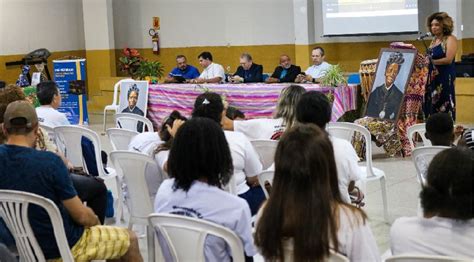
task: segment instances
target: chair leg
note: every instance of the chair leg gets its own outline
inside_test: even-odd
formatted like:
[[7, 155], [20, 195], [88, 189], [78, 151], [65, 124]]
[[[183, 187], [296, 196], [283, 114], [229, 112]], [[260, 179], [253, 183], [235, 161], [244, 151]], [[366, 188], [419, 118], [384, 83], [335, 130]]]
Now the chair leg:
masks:
[[155, 233], [153, 227], [152, 227], [148, 225], [146, 226], [147, 232], [147, 239], [148, 257], [148, 261], [155, 261]]
[[387, 199], [386, 188], [385, 177], [381, 177], [380, 180], [381, 189], [383, 204], [384, 220], [387, 222], [389, 222], [388, 207]]
[[106, 132], [106, 125], [107, 115], [107, 111], [108, 110], [104, 109], [103, 122], [103, 132]]
[[116, 181], [117, 195], [117, 205], [116, 220], [116, 224], [118, 224], [122, 221], [123, 221], [124, 214], [123, 209], [123, 194], [121, 186], [121, 183], [119, 178], [117, 174], [115, 181]]

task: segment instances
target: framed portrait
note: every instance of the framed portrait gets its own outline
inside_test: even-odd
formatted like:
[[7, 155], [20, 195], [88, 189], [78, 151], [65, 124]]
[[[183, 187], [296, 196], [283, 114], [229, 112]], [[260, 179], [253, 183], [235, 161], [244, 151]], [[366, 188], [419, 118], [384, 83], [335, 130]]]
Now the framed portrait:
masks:
[[411, 76], [416, 56], [416, 50], [410, 49], [399, 49], [383, 48], [380, 52], [376, 69], [376, 73], [365, 111], [365, 116], [391, 121], [395, 121], [398, 120], [400, 109], [403, 102], [406, 89]]
[[118, 113], [131, 113], [146, 117], [148, 100], [148, 91], [149, 85], [148, 81], [131, 81], [133, 80], [124, 82], [120, 85], [120, 91], [119, 108]]

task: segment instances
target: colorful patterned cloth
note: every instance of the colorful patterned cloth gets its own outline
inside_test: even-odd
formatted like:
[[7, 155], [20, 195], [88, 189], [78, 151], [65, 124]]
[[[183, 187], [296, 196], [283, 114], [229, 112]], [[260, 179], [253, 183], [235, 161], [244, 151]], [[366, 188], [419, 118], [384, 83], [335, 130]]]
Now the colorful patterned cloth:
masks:
[[[356, 120], [355, 122], [366, 127], [375, 138], [375, 142], [378, 146], [382, 146], [388, 155], [393, 156], [398, 155], [411, 156], [411, 148], [406, 131], [408, 127], [417, 123], [418, 116], [422, 110], [423, 99], [428, 76], [428, 67], [429, 61], [427, 57], [421, 53], [417, 53], [415, 60], [415, 65], [412, 74], [410, 78], [400, 112], [399, 118], [395, 127], [395, 123], [367, 117]], [[365, 146], [362, 136], [354, 136], [354, 144], [360, 157], [365, 159]], [[390, 47], [395, 48], [416, 49], [413, 45], [398, 43], [394, 43]]]
[[[149, 89], [148, 112], [148, 118], [153, 122], [155, 127], [160, 126], [164, 118], [168, 116], [173, 110], [177, 110], [186, 116], [190, 116], [197, 96], [206, 91], [210, 91], [215, 92], [223, 96], [230, 106], [236, 107], [244, 113], [247, 119], [260, 118], [271, 118], [275, 108], [281, 90], [289, 84], [261, 84], [209, 84], [205, 85], [183, 84], [168, 84], [150, 85]], [[333, 102], [332, 117], [332, 121], [336, 121], [347, 111], [355, 110], [357, 105], [357, 85], [352, 85], [335, 87], [324, 87], [314, 84], [304, 84], [302, 85], [307, 91], [314, 90], [319, 91], [328, 95]]]

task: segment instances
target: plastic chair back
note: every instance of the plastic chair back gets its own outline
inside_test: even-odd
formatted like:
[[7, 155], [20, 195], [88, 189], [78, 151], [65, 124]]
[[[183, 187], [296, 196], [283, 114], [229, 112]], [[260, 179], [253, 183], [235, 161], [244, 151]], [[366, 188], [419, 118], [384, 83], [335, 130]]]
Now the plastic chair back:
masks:
[[414, 136], [417, 132], [421, 137], [423, 142], [423, 146], [430, 146], [432, 145], [430, 140], [425, 137], [426, 130], [425, 123], [419, 123], [421, 124], [416, 124], [411, 126], [407, 128], [407, 134], [410, 145], [412, 150], [415, 149], [414, 138]]
[[101, 156], [101, 145], [99, 137], [95, 132], [91, 130], [84, 127], [70, 125], [72, 126], [59, 126], [54, 128], [57, 138], [57, 143], [64, 146], [58, 146], [59, 149], [72, 164], [76, 167], [82, 167], [89, 173], [87, 170], [87, 166], [84, 161], [82, 152], [81, 143], [82, 137], [86, 137], [91, 141], [94, 146], [94, 151], [96, 159], [96, 163], [99, 175], [99, 176], [103, 176], [107, 174], [105, 174]]
[[386, 259], [385, 262], [426, 262], [430, 261], [443, 262], [470, 262], [474, 261], [471, 259], [455, 258], [456, 257], [441, 256], [419, 255], [400, 255], [396, 256], [392, 256]]
[[133, 82], [134, 80], [130, 78], [131, 79], [124, 79], [120, 80], [116, 83], [114, 85], [113, 101], [111, 105], [113, 106], [117, 106], [118, 108], [119, 102], [119, 97], [118, 93], [120, 89], [121, 84], [125, 82]]
[[352, 138], [355, 133], [356, 132], [360, 133], [364, 138], [366, 145], [366, 149], [365, 156], [367, 167], [367, 177], [374, 176], [374, 173], [372, 163], [372, 146], [371, 135], [368, 129], [360, 125], [354, 123], [344, 122], [332, 122], [328, 123], [327, 130], [329, 133], [331, 135], [338, 138], [343, 139], [349, 142], [352, 142]]
[[276, 150], [278, 143], [278, 141], [274, 140], [252, 140], [250, 141], [258, 155], [259, 155], [260, 161], [262, 165], [263, 170], [268, 169], [274, 162], [274, 158]]
[[414, 163], [416, 168], [418, 181], [421, 185], [425, 185], [426, 175], [427, 170], [429, 165], [431, 161], [434, 157], [436, 155], [440, 152], [446, 149], [448, 149], [451, 147], [443, 146], [427, 146], [425, 147], [419, 147], [415, 148], [412, 152], [412, 159]]
[[54, 131], [54, 128], [53, 127], [41, 124], [40, 126], [45, 132], [46, 130], [46, 132], [50, 139], [53, 143], [56, 143], [56, 135]]
[[205, 261], [204, 252], [204, 248], [206, 237], [210, 235], [216, 236], [221, 238], [229, 245], [231, 252], [233, 261], [245, 261], [244, 254], [243, 244], [241, 240], [232, 230], [217, 224], [200, 219], [192, 218], [184, 216], [158, 213], [154, 213], [149, 216], [149, 225], [159, 232], [167, 243], [174, 261]]
[[150, 157], [142, 153], [127, 151], [114, 151], [110, 153], [110, 158], [115, 168], [117, 173], [120, 177], [124, 177], [125, 182], [127, 186], [130, 199], [129, 203], [130, 215], [131, 216], [130, 221], [131, 224], [137, 224], [148, 225], [148, 217], [153, 211], [153, 204], [150, 198], [147, 184], [145, 176], [147, 165], [156, 165], [155, 161]]
[[119, 150], [127, 150], [129, 145], [132, 138], [138, 134], [140, 134], [138, 132], [125, 129], [115, 128], [108, 128], [106, 132], [110, 142], [114, 151]]
[[144, 132], [146, 127], [148, 132], [154, 132], [153, 125], [151, 121], [147, 118], [136, 114], [128, 113], [118, 113], [115, 115], [116, 123], [116, 127], [119, 128], [127, 129], [133, 131], [137, 131], [137, 127], [138, 123], [143, 123], [143, 129], [139, 132]]
[[265, 171], [264, 171], [258, 175], [258, 180], [261, 187], [267, 199], [269, 198], [269, 193], [266, 188], [265, 185], [267, 181], [271, 186], [273, 183], [274, 175], [274, 171], [267, 170]]
[[[283, 243], [284, 255], [284, 261], [294, 261], [293, 256], [294, 250], [293, 246], [293, 242], [292, 240], [288, 240]], [[336, 253], [334, 253], [331, 249], [330, 251], [330, 255], [323, 261], [328, 262], [349, 262], [350, 260], [346, 257], [340, 254]]]
[[0, 190], [0, 216], [5, 222], [8, 228], [14, 237], [20, 257], [20, 261], [46, 261], [43, 253], [37, 241], [30, 224], [28, 217], [28, 206], [31, 204], [42, 207], [49, 215], [53, 228], [54, 236], [59, 249], [60, 254], [63, 260], [67, 262], [73, 262], [74, 260], [70, 250], [64, 229], [63, 221], [60, 213], [56, 205], [51, 200], [35, 194], [12, 190]]

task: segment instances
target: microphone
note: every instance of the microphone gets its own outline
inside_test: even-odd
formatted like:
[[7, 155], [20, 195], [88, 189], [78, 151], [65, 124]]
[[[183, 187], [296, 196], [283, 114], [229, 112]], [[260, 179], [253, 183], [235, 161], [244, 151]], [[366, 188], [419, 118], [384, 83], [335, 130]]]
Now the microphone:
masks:
[[419, 40], [417, 41], [422, 40], [427, 37], [431, 37], [432, 35], [432, 33], [430, 32], [428, 32], [420, 36], [415, 40]]

